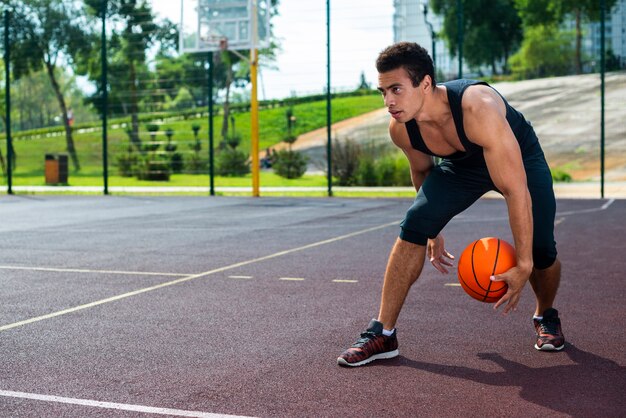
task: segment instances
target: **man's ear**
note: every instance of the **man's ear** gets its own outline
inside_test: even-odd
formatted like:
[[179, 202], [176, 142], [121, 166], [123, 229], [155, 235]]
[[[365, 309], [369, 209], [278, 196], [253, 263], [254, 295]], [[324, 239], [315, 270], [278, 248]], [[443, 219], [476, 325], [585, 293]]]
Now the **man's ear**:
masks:
[[425, 75], [422, 80], [420, 84], [420, 86], [424, 92], [431, 90], [433, 88], [432, 83], [432, 79], [430, 75]]

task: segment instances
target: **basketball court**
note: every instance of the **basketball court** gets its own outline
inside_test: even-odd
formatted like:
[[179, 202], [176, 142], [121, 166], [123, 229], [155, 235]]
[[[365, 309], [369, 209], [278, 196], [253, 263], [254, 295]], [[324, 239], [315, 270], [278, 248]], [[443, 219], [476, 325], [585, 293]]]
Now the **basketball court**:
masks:
[[[624, 224], [625, 200], [559, 200], [555, 231], [564, 268], [558, 304], [568, 345], [562, 353], [536, 352], [531, 319], [534, 298], [528, 285], [517, 312], [506, 316], [467, 296], [457, 284], [455, 272], [443, 277], [428, 264], [410, 294], [398, 323], [400, 357], [353, 369], [336, 366], [336, 357], [356, 339], [376, 312], [386, 259], [410, 199], [138, 197], [110, 196], [1, 196], [0, 279], [3, 303], [0, 307], [0, 416], [71, 416], [256, 416], [263, 417], [338, 416], [619, 416], [624, 414], [625, 357], [623, 257], [618, 256], [626, 229]], [[485, 198], [449, 224], [444, 232], [449, 251], [458, 256], [469, 241], [484, 236], [510, 237], [504, 200]]]

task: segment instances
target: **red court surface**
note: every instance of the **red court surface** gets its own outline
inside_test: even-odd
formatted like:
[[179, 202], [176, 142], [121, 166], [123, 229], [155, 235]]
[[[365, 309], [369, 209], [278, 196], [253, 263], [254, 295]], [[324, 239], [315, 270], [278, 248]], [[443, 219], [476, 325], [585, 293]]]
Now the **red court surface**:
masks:
[[[0, 207], [0, 417], [131, 417], [154, 416], [362, 417], [543, 416], [609, 417], [626, 416], [626, 344], [625, 271], [626, 200], [558, 200], [556, 236], [564, 273], [557, 302], [568, 344], [560, 353], [536, 352], [531, 318], [535, 301], [528, 285], [517, 311], [506, 316], [467, 296], [457, 284], [456, 274], [441, 275], [428, 265], [409, 295], [397, 325], [401, 356], [358, 368], [338, 368], [335, 358], [356, 339], [376, 313], [387, 257], [398, 232], [398, 224], [411, 202], [405, 199], [328, 199], [82, 196], [1, 196]], [[457, 256], [468, 243], [483, 236], [496, 236], [511, 241], [505, 203], [498, 199], [483, 199], [448, 225], [444, 232], [448, 250]]]

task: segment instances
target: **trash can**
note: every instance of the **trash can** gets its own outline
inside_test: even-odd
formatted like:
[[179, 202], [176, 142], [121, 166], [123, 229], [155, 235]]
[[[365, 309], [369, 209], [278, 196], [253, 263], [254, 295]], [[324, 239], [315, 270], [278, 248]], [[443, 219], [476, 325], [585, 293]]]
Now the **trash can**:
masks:
[[68, 182], [68, 156], [65, 154], [45, 154], [45, 178], [46, 184], [50, 185], [67, 184]]

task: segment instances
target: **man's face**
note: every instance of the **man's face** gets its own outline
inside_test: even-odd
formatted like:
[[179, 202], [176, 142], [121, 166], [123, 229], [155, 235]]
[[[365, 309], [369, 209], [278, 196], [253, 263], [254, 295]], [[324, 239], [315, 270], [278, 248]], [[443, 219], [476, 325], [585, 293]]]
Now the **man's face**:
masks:
[[385, 105], [393, 118], [399, 122], [404, 123], [416, 117], [423, 104], [423, 95], [420, 86], [414, 87], [410, 78], [406, 70], [402, 67], [388, 72], [379, 73], [378, 82], [378, 89], [381, 93], [383, 97]]

